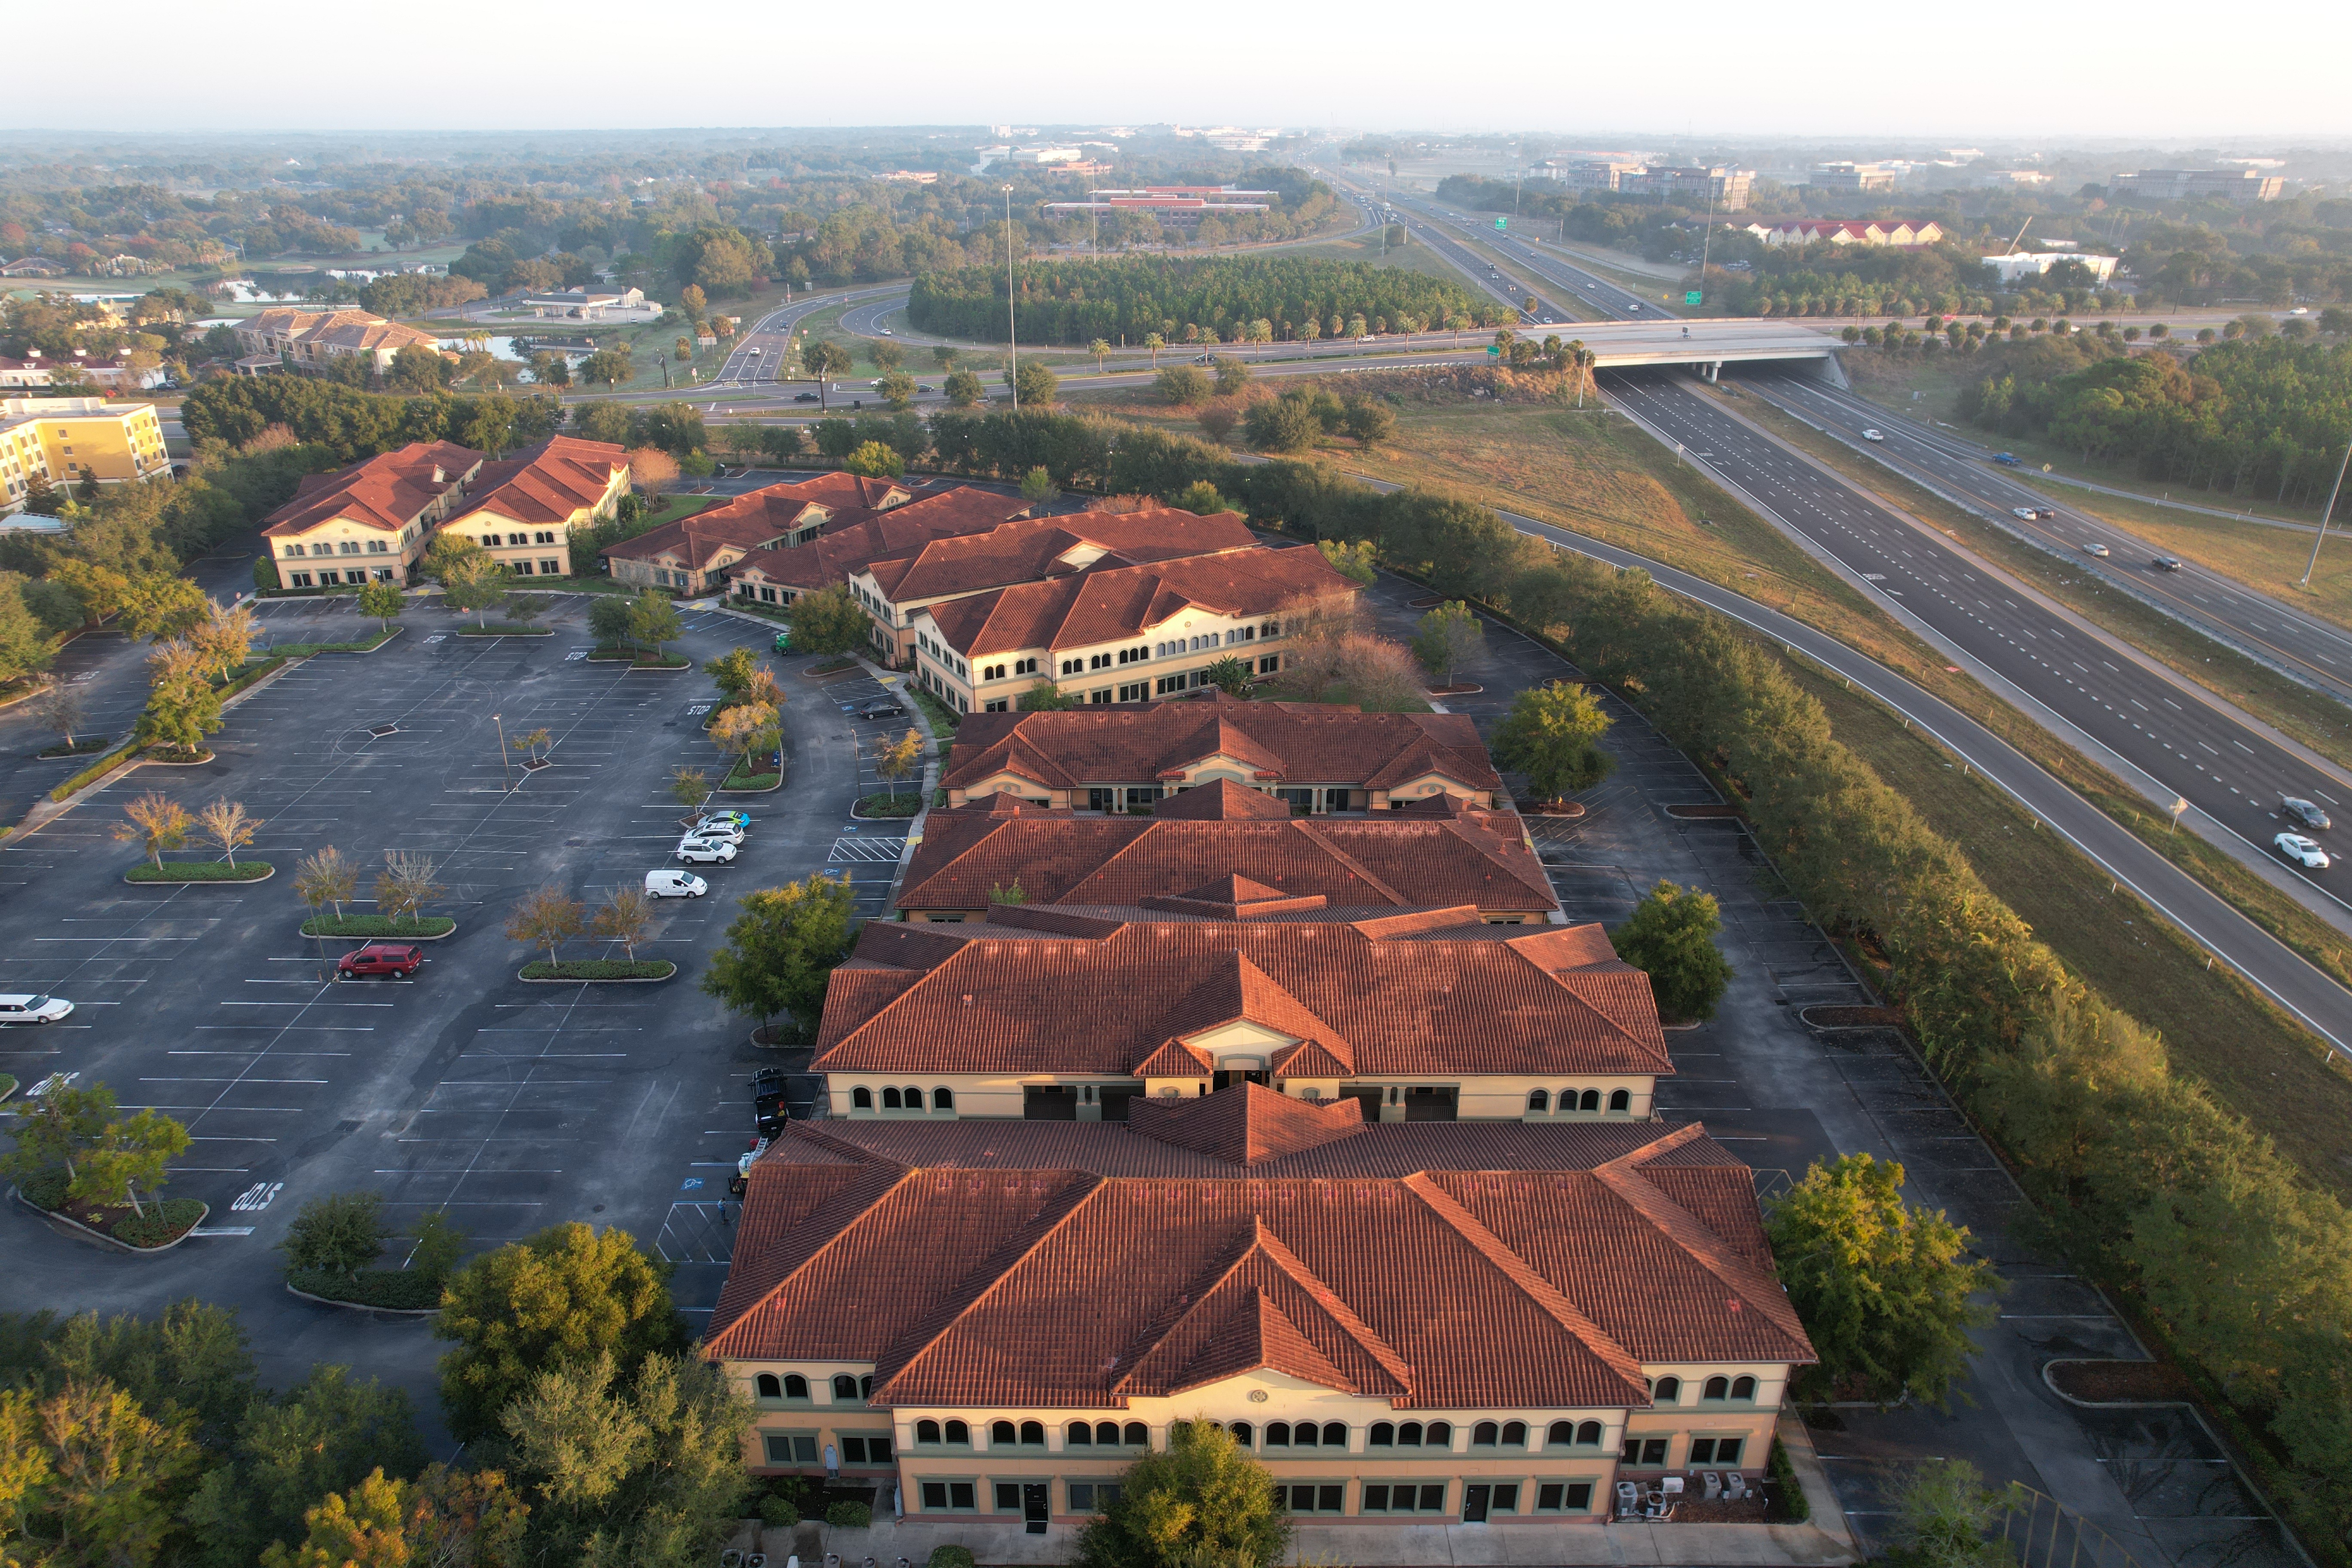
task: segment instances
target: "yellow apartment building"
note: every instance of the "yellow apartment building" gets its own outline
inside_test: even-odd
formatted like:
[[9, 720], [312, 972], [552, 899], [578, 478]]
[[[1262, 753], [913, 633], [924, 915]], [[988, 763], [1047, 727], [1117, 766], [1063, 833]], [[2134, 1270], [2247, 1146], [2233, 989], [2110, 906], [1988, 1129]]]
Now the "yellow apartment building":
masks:
[[60, 489], [94, 478], [102, 485], [143, 479], [168, 473], [171, 466], [153, 405], [113, 403], [102, 398], [0, 398], [0, 511], [18, 510], [24, 503], [25, 492], [36, 476]]

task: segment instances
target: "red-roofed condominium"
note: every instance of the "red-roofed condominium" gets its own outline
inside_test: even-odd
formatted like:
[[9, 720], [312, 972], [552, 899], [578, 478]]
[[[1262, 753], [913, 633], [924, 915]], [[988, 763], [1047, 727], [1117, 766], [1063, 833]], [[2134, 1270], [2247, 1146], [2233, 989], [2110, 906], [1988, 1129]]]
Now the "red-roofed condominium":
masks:
[[833, 1118], [1123, 1120], [1139, 1100], [1195, 1099], [1233, 1083], [1255, 1082], [1307, 1100], [1357, 1100], [1370, 1121], [1649, 1119], [1656, 1079], [1674, 1074], [1647, 976], [1619, 960], [1601, 926], [1486, 924], [1476, 907], [1377, 912], [1332, 910], [1325, 894], [1295, 895], [1228, 873], [1173, 895], [1143, 895], [1134, 906], [993, 905], [982, 922], [871, 922], [831, 977], [811, 1071], [824, 1076]]
[[909, 624], [919, 682], [960, 712], [1009, 710], [1024, 692], [1043, 680], [1089, 704], [1143, 703], [1210, 685], [1205, 668], [1223, 658], [1240, 658], [1256, 675], [1280, 669], [1280, 651], [1260, 646], [1283, 635], [1285, 618], [1302, 605], [1351, 598], [1359, 590], [1310, 546], [1282, 549], [1232, 549], [1148, 564], [1096, 569], [938, 603], [913, 612]]
[[556, 436], [520, 450], [505, 460], [486, 463], [469, 486], [467, 500], [441, 525], [452, 532], [474, 539], [518, 576], [569, 576], [572, 571], [570, 533], [612, 516], [632, 486], [626, 455], [621, 446]]
[[433, 529], [464, 501], [466, 482], [479, 473], [484, 454], [446, 442], [415, 443], [367, 459], [336, 473], [305, 476], [293, 499], [269, 515], [261, 530], [284, 587], [303, 588], [362, 584], [372, 580], [404, 583], [426, 550]]
[[1481, 1523], [1527, 1534], [1494, 1561], [1560, 1562], [1534, 1532], [1607, 1519], [1621, 1491], [1684, 1476], [1690, 1498], [1747, 1489], [1764, 1468], [1790, 1373], [1817, 1358], [1775, 1274], [1748, 1167], [1696, 1125], [1367, 1124], [1353, 1100], [1313, 1104], [1240, 1085], [1204, 1099], [1141, 1105], [1128, 1124], [792, 1123], [752, 1166], [728, 1277], [704, 1348], [757, 1408], [746, 1458], [755, 1472], [821, 1477], [829, 1452], [847, 1479], [896, 1490], [907, 1515], [898, 1545], [913, 1558], [980, 1531], [1064, 1534], [1105, 1510], [1134, 1457], [1166, 1449], [1178, 1425], [1214, 1422], [1264, 1463], [1298, 1523]]
[[730, 568], [753, 552], [790, 550], [816, 540], [827, 530], [906, 504], [916, 497], [914, 489], [890, 481], [835, 472], [803, 481], [766, 486], [687, 518], [660, 526], [604, 550], [614, 581], [695, 595], [723, 586]]
[[1490, 810], [1508, 805], [1503, 784], [1471, 720], [1464, 715], [1368, 713], [1342, 705], [1247, 701], [1212, 689], [1181, 702], [1087, 707], [1057, 711], [978, 713], [961, 722], [941, 781], [952, 806], [1002, 792], [1044, 805], [1113, 813], [1149, 807], [1166, 795], [1225, 780], [1264, 790], [1307, 812], [1381, 810], [1452, 796], [1469, 806]]

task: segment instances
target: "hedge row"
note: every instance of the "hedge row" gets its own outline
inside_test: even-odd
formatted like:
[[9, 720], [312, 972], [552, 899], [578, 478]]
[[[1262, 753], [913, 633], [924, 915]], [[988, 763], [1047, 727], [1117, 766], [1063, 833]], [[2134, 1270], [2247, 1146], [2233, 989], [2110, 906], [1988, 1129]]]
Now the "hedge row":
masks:
[[439, 1308], [444, 1286], [443, 1279], [414, 1270], [369, 1269], [352, 1277], [321, 1270], [289, 1270], [286, 1281], [296, 1289], [331, 1300], [373, 1308], [403, 1310], [421, 1310]]
[[1673, 597], [1639, 571], [1621, 572], [1518, 534], [1486, 508], [1412, 490], [1377, 498], [1332, 471], [1276, 463], [1215, 477], [1250, 498], [1253, 515], [1314, 536], [1374, 540], [1383, 558], [1447, 595], [1477, 598], [1546, 638], [1590, 674], [1615, 687], [1675, 745], [1712, 769], [1739, 797], [1759, 841], [1815, 918], [1876, 955], [1931, 1064], [2005, 1153], [2063, 1242], [2093, 1274], [2136, 1300], [2208, 1392], [2246, 1420], [2260, 1458], [2284, 1470], [2271, 1494], [2309, 1543], [2341, 1563], [2352, 1521], [2352, 1215], [2333, 1194], [2314, 1189], [2261, 1133], [2171, 1071], [2159, 1037], [2086, 987], [1979, 879], [1964, 857], [1833, 736], [1825, 713], [1766, 649], [1726, 619]]

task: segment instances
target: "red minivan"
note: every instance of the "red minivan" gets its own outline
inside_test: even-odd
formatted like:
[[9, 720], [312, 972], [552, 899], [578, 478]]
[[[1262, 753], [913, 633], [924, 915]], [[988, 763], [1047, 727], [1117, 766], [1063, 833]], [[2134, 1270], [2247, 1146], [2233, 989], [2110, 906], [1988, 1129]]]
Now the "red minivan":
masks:
[[383, 974], [405, 978], [422, 963], [422, 950], [413, 945], [384, 943], [370, 943], [338, 959], [337, 970], [338, 978]]

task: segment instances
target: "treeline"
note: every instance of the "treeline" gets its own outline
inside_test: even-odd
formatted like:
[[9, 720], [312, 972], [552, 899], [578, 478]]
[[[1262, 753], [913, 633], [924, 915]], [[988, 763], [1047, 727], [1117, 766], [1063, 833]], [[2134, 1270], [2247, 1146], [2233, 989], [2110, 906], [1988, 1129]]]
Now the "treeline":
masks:
[[2007, 368], [1962, 389], [1962, 416], [1993, 430], [2040, 437], [2096, 458], [2134, 464], [2143, 475], [2232, 494], [2250, 493], [2315, 502], [2325, 494], [2352, 432], [2352, 343], [2241, 339], [2214, 344], [2184, 358], [2168, 351], [2104, 358], [2086, 365], [2036, 375], [2047, 363]]
[[1767, 649], [1727, 621], [1671, 596], [1639, 572], [1621, 573], [1518, 534], [1485, 506], [1413, 489], [1380, 496], [1332, 468], [1297, 461], [1244, 464], [1202, 442], [1067, 416], [966, 415], [932, 437], [971, 473], [1010, 474], [1061, 461], [1057, 480], [1171, 498], [1204, 480], [1262, 522], [1315, 538], [1372, 542], [1383, 562], [1425, 579], [1435, 593], [1484, 602], [1554, 642], [1584, 670], [1619, 689], [1675, 745], [1716, 768], [1740, 801], [1761, 843], [1814, 917], [1877, 956], [1926, 1052], [1962, 1104], [1992, 1134], [2068, 1248], [2108, 1287], [2132, 1296], [2208, 1388], [2252, 1423], [2284, 1475], [2271, 1493], [2307, 1538], [2340, 1543], [2352, 1525], [2352, 1215], [2333, 1194], [2313, 1188], [2267, 1139], [2170, 1069], [2159, 1037], [2084, 986], [1979, 879], [1966, 859], [1833, 735], [1824, 712]]
[[2126, 218], [2124, 262], [2143, 281], [2143, 296], [2167, 304], [2209, 306], [2230, 300], [2256, 300], [2283, 307], [2300, 300], [2352, 300], [2352, 254], [2347, 254], [2347, 231], [2352, 231], [2352, 199], [2305, 195], [2277, 202], [2231, 207], [2217, 223], [2150, 216]]
[[[1084, 344], [1096, 339], [1137, 345], [1154, 333], [1170, 342], [1251, 341], [1254, 326], [1269, 342], [1337, 335], [1358, 315], [1376, 332], [1415, 331], [1454, 324], [1478, 328], [1517, 320], [1516, 311], [1431, 276], [1406, 269], [1294, 256], [1205, 258], [1151, 257], [1034, 261], [1022, 266], [1014, 308], [1021, 342]], [[928, 332], [991, 342], [1004, 324], [1006, 288], [1003, 268], [969, 268], [916, 278], [908, 311], [910, 323]]]
[[407, 396], [375, 394], [315, 377], [289, 374], [224, 378], [191, 388], [183, 402], [182, 421], [192, 439], [241, 447], [280, 425], [299, 443], [324, 447], [344, 464], [415, 442], [447, 440], [480, 450], [500, 450], [541, 439], [560, 430], [564, 409], [554, 395], [460, 396], [441, 393]]
[[444, 277], [413, 273], [398, 273], [376, 279], [362, 288], [359, 298], [363, 309], [379, 315], [394, 319], [421, 315], [429, 310], [445, 308], [485, 298], [488, 290], [482, 281], [458, 273]]

